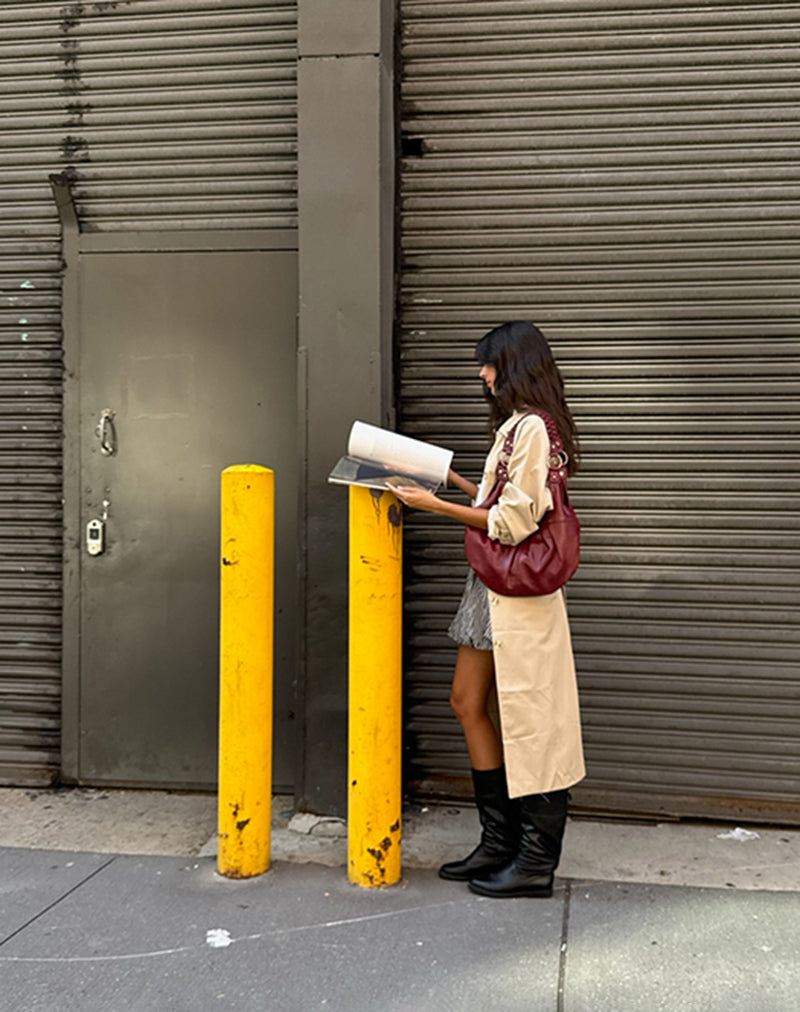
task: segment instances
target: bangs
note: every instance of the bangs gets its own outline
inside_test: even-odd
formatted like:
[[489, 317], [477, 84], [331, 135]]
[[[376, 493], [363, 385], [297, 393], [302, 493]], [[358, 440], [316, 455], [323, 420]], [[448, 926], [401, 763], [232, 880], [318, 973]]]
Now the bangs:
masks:
[[496, 365], [496, 357], [493, 353], [494, 349], [494, 343], [491, 332], [480, 339], [475, 346], [475, 358], [481, 366], [488, 365]]

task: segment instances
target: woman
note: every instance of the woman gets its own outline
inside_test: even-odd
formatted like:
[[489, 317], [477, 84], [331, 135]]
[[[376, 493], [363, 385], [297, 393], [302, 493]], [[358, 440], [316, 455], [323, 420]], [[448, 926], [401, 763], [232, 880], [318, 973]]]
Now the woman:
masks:
[[[459, 645], [450, 701], [466, 737], [482, 833], [480, 843], [465, 859], [443, 865], [438, 874], [443, 878], [468, 882], [472, 892], [491, 897], [551, 896], [566, 821], [568, 788], [585, 776], [575, 673], [564, 591], [538, 597], [507, 597], [488, 590], [470, 570], [462, 599], [448, 633]], [[575, 473], [578, 455], [577, 432], [564, 395], [563, 382], [544, 335], [530, 323], [516, 320], [493, 329], [478, 342], [476, 352], [490, 405], [494, 442], [488, 457], [480, 487], [450, 470], [449, 482], [480, 503], [492, 488], [502, 446], [509, 431], [516, 426], [508, 468], [509, 478], [496, 505], [489, 510], [448, 502], [427, 491], [404, 486], [394, 489], [404, 504], [487, 530], [489, 537], [506, 544], [517, 544], [536, 531], [543, 516], [553, 505], [548, 483], [549, 438], [542, 418], [524, 413], [533, 407], [547, 412], [555, 422], [569, 458], [568, 472]], [[491, 708], [495, 690], [499, 706], [500, 731], [492, 720]]]

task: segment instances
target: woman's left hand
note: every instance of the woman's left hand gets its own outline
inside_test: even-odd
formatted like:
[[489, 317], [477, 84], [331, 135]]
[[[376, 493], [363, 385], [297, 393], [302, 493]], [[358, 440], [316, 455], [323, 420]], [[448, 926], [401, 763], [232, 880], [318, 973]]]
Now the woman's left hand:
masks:
[[414, 486], [396, 486], [389, 484], [388, 486], [393, 493], [406, 505], [421, 510], [431, 512], [438, 512], [441, 501], [438, 497], [428, 490]]

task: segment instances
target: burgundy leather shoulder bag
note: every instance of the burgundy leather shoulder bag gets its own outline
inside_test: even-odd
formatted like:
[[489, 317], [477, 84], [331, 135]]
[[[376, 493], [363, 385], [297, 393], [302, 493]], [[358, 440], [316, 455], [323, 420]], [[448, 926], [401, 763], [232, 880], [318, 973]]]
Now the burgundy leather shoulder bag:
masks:
[[[578, 568], [580, 551], [580, 523], [570, 503], [567, 487], [566, 455], [555, 422], [545, 411], [533, 410], [524, 415], [537, 414], [545, 423], [550, 441], [548, 460], [548, 482], [554, 506], [543, 516], [537, 531], [516, 545], [506, 545], [490, 538], [486, 531], [469, 525], [465, 529], [465, 549], [468, 562], [482, 582], [491, 590], [505, 596], [541, 596], [555, 592], [566, 584]], [[520, 419], [507, 435], [498, 462], [495, 482], [488, 496], [478, 507], [488, 510], [497, 503], [509, 478], [508, 465]]]

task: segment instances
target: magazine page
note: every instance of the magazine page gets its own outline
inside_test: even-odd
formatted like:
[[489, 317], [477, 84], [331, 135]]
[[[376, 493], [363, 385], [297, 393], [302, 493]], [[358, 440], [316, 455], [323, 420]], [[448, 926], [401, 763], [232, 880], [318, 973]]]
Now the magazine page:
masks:
[[407, 477], [415, 477], [426, 486], [445, 484], [453, 456], [453, 451], [362, 422], [356, 420], [352, 427], [348, 443], [348, 456], [366, 462], [380, 465], [387, 470], [394, 470]]

